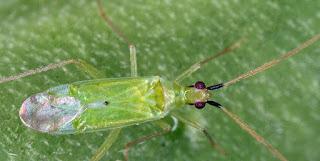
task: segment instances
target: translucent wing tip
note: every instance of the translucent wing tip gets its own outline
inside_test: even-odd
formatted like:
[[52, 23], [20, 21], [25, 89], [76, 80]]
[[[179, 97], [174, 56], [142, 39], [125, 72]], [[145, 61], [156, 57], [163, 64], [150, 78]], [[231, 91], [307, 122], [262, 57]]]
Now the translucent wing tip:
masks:
[[57, 131], [62, 129], [64, 125], [71, 121], [76, 117], [78, 113], [81, 108], [80, 101], [73, 97], [67, 96], [58, 97], [53, 95], [49, 95], [48, 93], [38, 93], [26, 99], [22, 104], [19, 114], [20, 118], [24, 125], [37, 131], [49, 133], [54, 133]]

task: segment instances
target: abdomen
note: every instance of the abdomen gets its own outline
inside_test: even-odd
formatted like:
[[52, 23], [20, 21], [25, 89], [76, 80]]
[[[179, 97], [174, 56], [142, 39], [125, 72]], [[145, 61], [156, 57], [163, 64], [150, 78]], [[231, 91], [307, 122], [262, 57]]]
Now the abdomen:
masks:
[[48, 89], [47, 91], [34, 95], [26, 99], [22, 105], [20, 112], [20, 117], [24, 124], [29, 127], [39, 131], [57, 134], [63, 134], [85, 132], [95, 131], [132, 125], [162, 118], [165, 114], [165, 102], [163, 86], [158, 76], [153, 77], [125, 78], [92, 80], [77, 82]]

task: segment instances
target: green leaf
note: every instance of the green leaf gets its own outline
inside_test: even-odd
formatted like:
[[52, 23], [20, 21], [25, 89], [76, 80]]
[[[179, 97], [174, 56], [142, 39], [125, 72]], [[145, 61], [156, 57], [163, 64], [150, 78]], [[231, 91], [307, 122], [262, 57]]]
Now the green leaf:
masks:
[[[193, 84], [197, 79], [211, 84], [225, 82], [241, 74], [285, 53], [319, 32], [320, 20], [320, 2], [296, 1], [245, 1], [229, 0], [225, 1], [213, 0], [200, 1], [184, 0], [173, 1], [167, 0], [155, 1], [137, 0], [133, 1], [123, 0], [112, 0], [103, 2], [107, 13], [113, 21], [137, 47], [139, 76], [159, 75], [172, 80], [180, 73], [194, 63], [221, 50], [244, 36], [248, 40], [237, 50], [210, 63], [182, 83], [186, 85]], [[99, 17], [95, 1], [49, 1], [41, 0], [19, 1], [7, 1], [1, 0], [0, 5], [0, 77], [7, 77], [40, 66], [72, 58], [80, 58], [95, 66], [109, 77], [130, 77], [129, 48]], [[214, 93], [213, 99], [221, 103], [237, 114], [284, 154], [290, 160], [317, 160], [320, 156], [318, 151], [320, 127], [318, 124], [320, 120], [320, 74], [320, 42], [317, 43], [279, 65], [262, 73]], [[90, 78], [73, 66], [69, 65], [64, 68], [32, 76], [15, 81], [0, 84], [0, 160], [89, 160], [97, 148], [102, 144], [108, 133], [104, 132], [74, 135], [56, 136], [38, 133], [25, 127], [19, 119], [18, 112], [22, 101], [30, 95], [57, 85]], [[188, 117], [193, 118], [207, 128], [214, 138], [228, 153], [225, 157], [212, 149], [202, 133], [186, 125], [179, 124], [178, 129], [169, 134], [138, 145], [130, 150], [130, 160], [193, 161], [226, 160], [276, 160], [261, 144], [257, 143], [219, 110], [207, 108], [201, 111], [188, 107], [179, 109]], [[125, 143], [160, 129], [152, 124], [148, 123], [125, 128], [120, 138], [104, 158], [104, 160], [123, 160], [122, 151]]]

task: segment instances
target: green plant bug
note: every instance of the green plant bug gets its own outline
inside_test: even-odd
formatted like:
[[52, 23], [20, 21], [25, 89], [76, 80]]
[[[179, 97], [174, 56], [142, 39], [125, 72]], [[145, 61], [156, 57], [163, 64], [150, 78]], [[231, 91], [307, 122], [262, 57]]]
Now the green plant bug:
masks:
[[[31, 96], [24, 100], [20, 109], [19, 115], [23, 124], [32, 129], [41, 132], [58, 135], [91, 132], [105, 130], [111, 130], [109, 136], [90, 160], [100, 160], [106, 152], [116, 140], [120, 132], [121, 128], [141, 123], [159, 120], [169, 115], [182, 122], [192, 126], [202, 131], [208, 139], [211, 145], [223, 155], [224, 150], [217, 144], [213, 140], [209, 133], [202, 127], [176, 114], [172, 114], [171, 112], [185, 106], [193, 106], [197, 109], [202, 109], [208, 104], [224, 112], [228, 116], [257, 141], [264, 145], [277, 159], [284, 161], [288, 160], [282, 154], [262, 137], [258, 134], [236, 115], [227, 110], [228, 109], [216, 101], [211, 100], [212, 92], [229, 86], [239, 81], [255, 75], [274, 66], [316, 42], [320, 39], [320, 34], [314, 36], [289, 52], [233, 79], [224, 83], [220, 83], [207, 86], [203, 81], [197, 81], [189, 85], [184, 85], [179, 83], [184, 79], [201, 68], [205, 64], [221, 56], [229, 53], [240, 46], [244, 39], [241, 39], [223, 50], [219, 53], [196, 63], [176, 77], [173, 81], [167, 80], [160, 76], [154, 76], [142, 77], [138, 76], [136, 53], [135, 46], [129, 40], [113, 23], [103, 10], [101, 1], [99, 0], [98, 4], [101, 17], [116, 34], [128, 44], [130, 52], [131, 70], [131, 77], [119, 78], [110, 78], [86, 80], [57, 86]], [[99, 71], [89, 64], [82, 60], [71, 59], [30, 70], [20, 74], [0, 79], [0, 83], [16, 80], [28, 76], [54, 69], [60, 68], [69, 64], [74, 64], [94, 78], [102, 76]], [[129, 149], [134, 145], [154, 137], [162, 135], [171, 131], [173, 127], [165, 125], [160, 125], [164, 130], [138, 139], [128, 143], [125, 147], [124, 156], [125, 160], [129, 160]]]

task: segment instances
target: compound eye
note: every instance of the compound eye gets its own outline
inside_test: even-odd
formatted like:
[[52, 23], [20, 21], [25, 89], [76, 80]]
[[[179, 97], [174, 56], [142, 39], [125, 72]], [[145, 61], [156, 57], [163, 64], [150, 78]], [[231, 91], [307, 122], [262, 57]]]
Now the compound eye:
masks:
[[204, 102], [197, 102], [194, 104], [197, 109], [201, 109], [205, 107], [206, 103]]
[[197, 81], [194, 86], [195, 88], [200, 89], [205, 89], [206, 87], [205, 83], [201, 81]]

